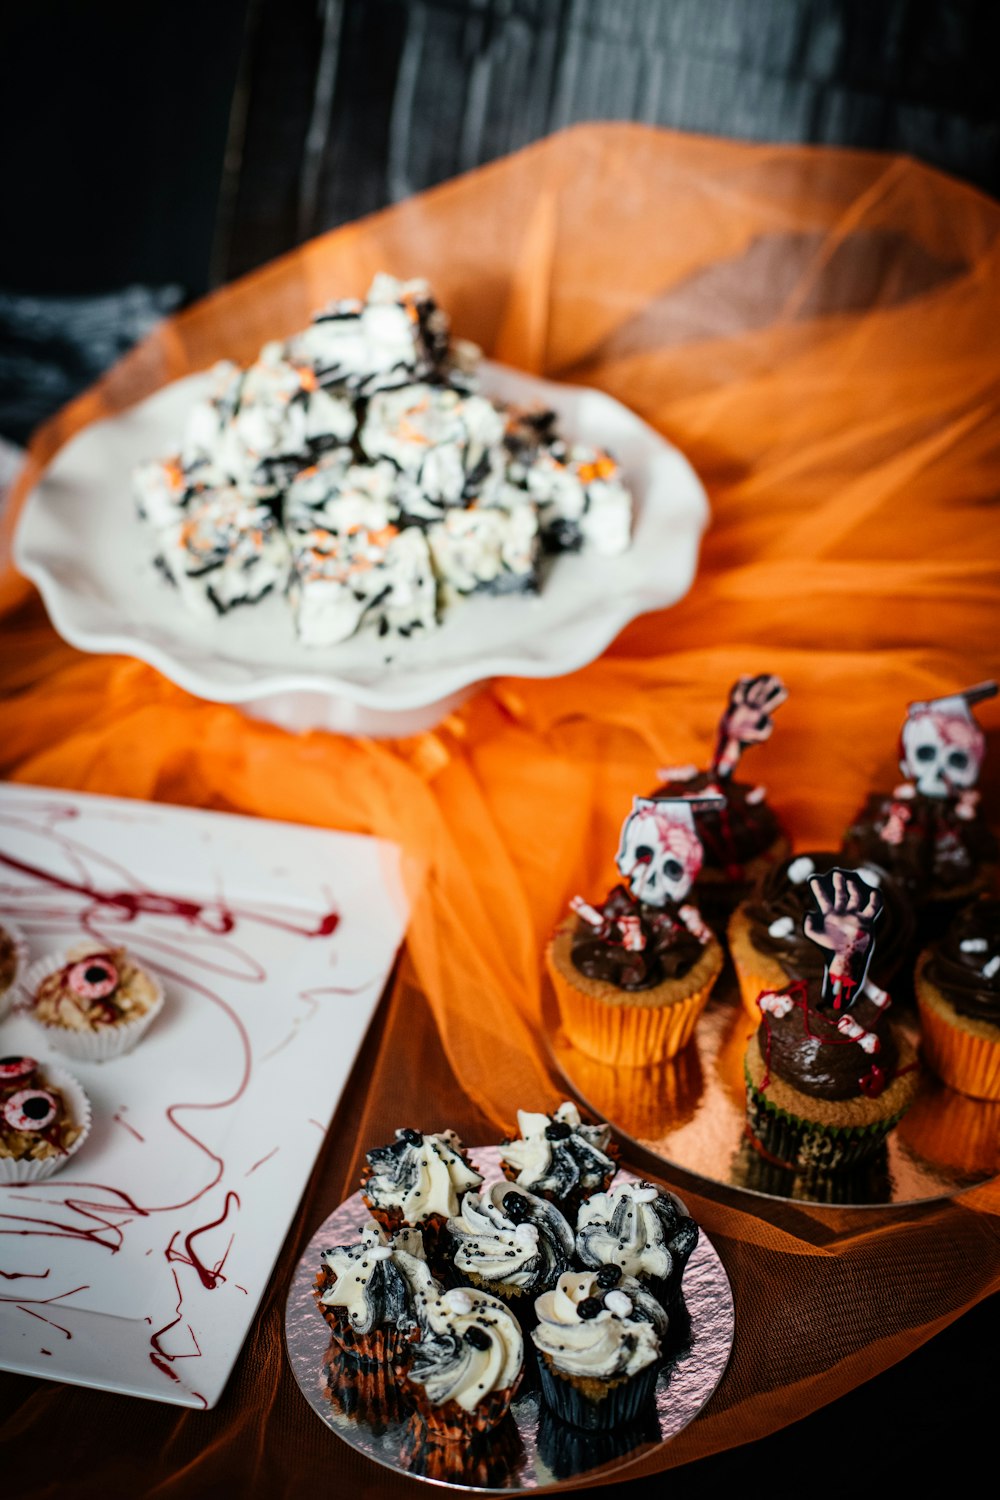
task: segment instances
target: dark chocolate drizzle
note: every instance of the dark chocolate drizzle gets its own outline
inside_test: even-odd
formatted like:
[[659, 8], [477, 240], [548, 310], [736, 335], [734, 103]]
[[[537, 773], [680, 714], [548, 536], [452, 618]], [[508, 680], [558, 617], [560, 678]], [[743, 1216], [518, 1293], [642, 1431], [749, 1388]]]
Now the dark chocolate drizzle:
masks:
[[[1000, 954], [1000, 900], [981, 900], [964, 909], [949, 928], [945, 936], [934, 948], [924, 973], [961, 1016], [1000, 1027], [1000, 964], [990, 977], [985, 976], [982, 969]], [[962, 942], [986, 942], [986, 948], [975, 951], [962, 951]]]
[[[605, 918], [609, 931], [606, 936], [580, 919], [573, 937], [571, 952], [572, 962], [579, 972], [590, 978], [608, 982], [628, 992], [644, 991], [670, 979], [681, 978], [689, 972], [703, 952], [702, 944], [681, 921], [676, 903], [655, 907], [636, 901], [623, 885], [614, 888], [598, 909]], [[622, 930], [617, 926], [616, 917], [637, 916], [646, 945], [639, 951], [624, 948]]]
[[[980, 817], [967, 818], [958, 816], [957, 801], [946, 798], [931, 798], [916, 792], [911, 798], [899, 799], [893, 794], [872, 793], [846, 830], [842, 846], [845, 859], [852, 864], [872, 863], [888, 870], [919, 901], [947, 895], [976, 883], [982, 865], [997, 859], [997, 841]], [[910, 815], [900, 843], [887, 843], [881, 834], [897, 802], [906, 807]]]
[[[778, 961], [790, 979], [822, 980], [825, 963], [824, 950], [806, 937], [803, 928], [805, 915], [815, 904], [807, 879], [795, 884], [789, 877], [789, 869], [798, 859], [810, 859], [818, 876], [844, 866], [843, 857], [834, 852], [810, 852], [788, 858], [767, 873], [759, 883], [755, 894], [745, 908], [750, 926], [750, 940], [756, 950]], [[915, 922], [910, 904], [903, 889], [887, 872], [872, 864], [880, 878], [879, 890], [883, 899], [882, 915], [870, 970], [873, 982], [885, 988], [899, 969], [913, 941]], [[769, 931], [770, 925], [782, 918], [790, 918], [794, 930], [786, 937], [773, 937]]]

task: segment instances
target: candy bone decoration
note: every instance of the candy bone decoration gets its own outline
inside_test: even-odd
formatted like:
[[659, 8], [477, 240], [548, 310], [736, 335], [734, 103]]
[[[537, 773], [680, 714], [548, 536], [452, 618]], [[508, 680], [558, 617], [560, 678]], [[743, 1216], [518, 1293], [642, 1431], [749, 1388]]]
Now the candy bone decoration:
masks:
[[710, 769], [716, 777], [725, 780], [731, 776], [745, 748], [768, 739], [773, 729], [773, 714], [788, 696], [782, 680], [774, 674], [759, 674], [755, 676], [742, 675], [731, 689], [726, 709], [719, 722], [717, 742]]
[[954, 695], [909, 704], [900, 739], [900, 767], [922, 795], [937, 798], [962, 798], [977, 782], [985, 750], [984, 733], [972, 713], [972, 705], [996, 695], [998, 688], [996, 681], [986, 681]]
[[822, 998], [833, 1001], [834, 1010], [849, 1007], [865, 987], [868, 968], [874, 945], [873, 928], [882, 911], [883, 899], [879, 889], [867, 883], [858, 872], [835, 868], [825, 875], [810, 877], [809, 886], [818, 908], [806, 914], [802, 928], [808, 939], [830, 953], [824, 972]]
[[[695, 829], [693, 809], [721, 805], [724, 800], [718, 793], [688, 798], [634, 798], [632, 810], [623, 824], [616, 864], [634, 898], [650, 906], [662, 907], [671, 901], [681, 906], [702, 866], [703, 850]], [[694, 931], [682, 908], [682, 920]]]

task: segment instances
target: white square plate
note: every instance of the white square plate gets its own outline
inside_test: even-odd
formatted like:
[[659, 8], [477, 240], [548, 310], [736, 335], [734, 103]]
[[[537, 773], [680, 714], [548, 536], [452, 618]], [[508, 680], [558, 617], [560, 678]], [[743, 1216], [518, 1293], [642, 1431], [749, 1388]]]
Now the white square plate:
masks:
[[251, 1322], [403, 937], [407, 916], [399, 849], [379, 840], [255, 819], [8, 784], [0, 788], [0, 911], [25, 932], [34, 959], [91, 936], [130, 949], [165, 985], [167, 1005], [133, 1052], [103, 1064], [83, 1064], [58, 1055], [23, 1013], [0, 1020], [0, 1054], [26, 1054], [59, 1064], [78, 1077], [94, 1106], [93, 1132], [65, 1169], [44, 1182], [0, 1189], [0, 1367], [200, 1408], [217, 1402]]

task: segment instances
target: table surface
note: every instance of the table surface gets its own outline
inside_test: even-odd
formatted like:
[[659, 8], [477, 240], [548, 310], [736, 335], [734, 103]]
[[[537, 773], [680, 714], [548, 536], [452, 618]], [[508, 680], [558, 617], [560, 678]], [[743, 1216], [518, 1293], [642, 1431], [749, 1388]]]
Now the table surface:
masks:
[[[622, 815], [662, 766], [705, 762], [729, 685], [744, 672], [778, 672], [790, 699], [745, 774], [763, 782], [797, 849], [832, 848], [869, 790], [896, 784], [895, 744], [906, 707], [1000, 674], [997, 646], [1000, 540], [997, 349], [983, 333], [1000, 319], [1000, 207], [903, 157], [716, 141], [623, 123], [583, 125], [310, 244], [172, 319], [36, 436], [15, 502], [55, 451], [85, 425], [224, 355], [246, 362], [333, 296], [362, 292], [374, 273], [429, 274], [458, 331], [510, 366], [606, 390], [678, 444], [707, 484], [713, 512], [694, 589], [677, 607], [638, 619], [591, 668], [550, 682], [498, 681], [431, 733], [398, 743], [290, 735], [184, 694], [137, 661], [78, 656], [58, 640], [24, 585], [0, 569], [4, 640], [0, 774], [40, 784], [232, 810], [386, 836], [431, 864], [427, 899], [414, 907], [401, 983], [381, 1010], [299, 1208], [250, 1336], [219, 1407], [205, 1414], [10, 1377], [1, 1378], [4, 1488], [25, 1496], [297, 1496], [320, 1489], [390, 1500], [416, 1491], [343, 1449], [303, 1402], [284, 1360], [281, 1332], [287, 1281], [313, 1230], [356, 1184], [364, 1150], [407, 1123], [454, 1128], [471, 1144], [492, 1142], [519, 1105], [550, 1108], [559, 1099], [540, 1037], [540, 952], [571, 896], [607, 890]], [[1000, 1189], [976, 1189], [954, 1204], [855, 1214], [749, 1200], [671, 1175], [720, 1252], [734, 1288], [738, 1335], [728, 1370], [710, 1404], [656, 1461], [724, 1480], [760, 1460], [760, 1483], [795, 1493], [806, 1475], [856, 1489], [901, 1476], [953, 1480], [995, 1440], [983, 1393], [991, 1394], [1000, 1278]], [[980, 705], [989, 746], [982, 784], [984, 818], [1000, 827], [1000, 701]], [[628, 1476], [648, 1495], [666, 1483], [645, 1460]]]
[[[374, 1119], [413, 1117], [421, 1091], [418, 1075], [435, 1078], [437, 1093], [448, 1087], [449, 1071], [430, 1014], [410, 987], [396, 985], [383, 999], [282, 1252], [258, 1317], [218, 1407], [205, 1414], [0, 1373], [5, 1493], [24, 1500], [100, 1495], [106, 1500], [143, 1493], [194, 1497], [229, 1492], [249, 1496], [298, 1495], [312, 1487], [377, 1500], [420, 1494], [414, 1479], [395, 1478], [352, 1452], [319, 1422], [299, 1392], [284, 1353], [281, 1331], [289, 1279], [311, 1234], [356, 1180], [361, 1151], [371, 1143]], [[996, 1379], [995, 1351], [1000, 1330], [1000, 1295], [986, 1300], [893, 1368], [797, 1422], [754, 1442], [693, 1460], [684, 1467], [702, 1484], [760, 1474], [772, 1488], [776, 1475], [805, 1476], [819, 1463], [824, 1482], [871, 1490], [879, 1481], [899, 1483], [906, 1475], [949, 1478], [956, 1435], [961, 1434], [963, 1464], [993, 1456]], [[664, 1476], [623, 1473], [632, 1494], [651, 1497], [663, 1494]], [[450, 1101], [472, 1139], [472, 1115], [452, 1079]], [[406, 1077], [398, 1076], [399, 1041], [405, 1033], [411, 1062]], [[737, 1302], [766, 1292], [736, 1284]], [[54, 1426], [73, 1440], [54, 1444], [46, 1439]]]

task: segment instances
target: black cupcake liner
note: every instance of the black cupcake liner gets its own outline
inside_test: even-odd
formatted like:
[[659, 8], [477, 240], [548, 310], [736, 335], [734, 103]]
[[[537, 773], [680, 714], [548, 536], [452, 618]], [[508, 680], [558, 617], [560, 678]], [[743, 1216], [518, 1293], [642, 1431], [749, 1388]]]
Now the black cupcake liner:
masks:
[[639, 1425], [650, 1414], [659, 1363], [654, 1362], [633, 1376], [606, 1387], [601, 1398], [595, 1401], [588, 1398], [571, 1377], [554, 1374], [545, 1355], [540, 1353], [538, 1365], [543, 1397], [550, 1410], [563, 1421], [588, 1432], [605, 1432], [615, 1428]]
[[556, 1479], [568, 1479], [626, 1457], [640, 1448], [661, 1442], [661, 1433], [652, 1409], [636, 1425], [605, 1431], [586, 1431], [562, 1421], [543, 1405], [541, 1410], [537, 1438], [539, 1457]]

